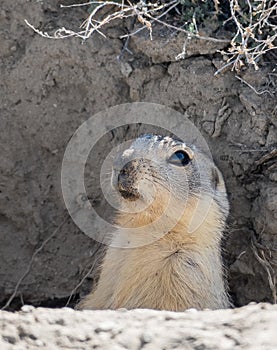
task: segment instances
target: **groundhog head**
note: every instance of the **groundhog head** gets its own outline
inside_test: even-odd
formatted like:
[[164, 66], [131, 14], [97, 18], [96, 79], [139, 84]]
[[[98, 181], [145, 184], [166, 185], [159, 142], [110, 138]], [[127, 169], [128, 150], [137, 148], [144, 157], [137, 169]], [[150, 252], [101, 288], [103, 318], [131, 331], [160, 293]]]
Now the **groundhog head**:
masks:
[[172, 137], [149, 134], [145, 134], [134, 141], [129, 148], [118, 154], [114, 162], [112, 180], [113, 187], [119, 192], [121, 200], [120, 220], [133, 227], [147, 225], [162, 217], [166, 223], [171, 222], [173, 226], [178, 223], [194, 229], [216, 212], [221, 212], [216, 220], [224, 222], [228, 213], [228, 204], [224, 182], [221, 174], [210, 157], [193, 145], [188, 145], [182, 140]]

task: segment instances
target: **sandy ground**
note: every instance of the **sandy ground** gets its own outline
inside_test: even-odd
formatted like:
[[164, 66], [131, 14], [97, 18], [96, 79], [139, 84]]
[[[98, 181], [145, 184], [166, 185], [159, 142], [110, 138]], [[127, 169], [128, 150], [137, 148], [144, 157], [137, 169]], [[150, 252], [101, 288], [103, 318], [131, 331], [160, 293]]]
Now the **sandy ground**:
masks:
[[145, 310], [91, 311], [75, 311], [69, 308], [56, 309], [36, 308], [25, 305], [20, 312], [13, 313], [1, 311], [0, 316], [1, 333], [0, 338], [0, 350], [52, 349], [86, 349], [137, 350], [141, 349], [148, 350], [156, 350], [160, 349], [167, 350], [179, 349], [186, 350], [232, 350], [236, 349], [253, 350], [277, 350], [276, 328], [277, 318], [277, 305], [261, 304], [256, 304], [232, 310], [202, 311], [191, 309], [183, 313], [177, 313], [162, 311]]

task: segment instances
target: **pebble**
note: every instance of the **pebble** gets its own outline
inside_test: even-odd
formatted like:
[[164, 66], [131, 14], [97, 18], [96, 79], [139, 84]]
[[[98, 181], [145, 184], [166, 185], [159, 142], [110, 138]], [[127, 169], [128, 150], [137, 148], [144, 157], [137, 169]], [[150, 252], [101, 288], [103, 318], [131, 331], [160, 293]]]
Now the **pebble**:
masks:
[[34, 306], [30, 305], [24, 305], [21, 307], [21, 311], [25, 313], [27, 313], [32, 312], [35, 308]]

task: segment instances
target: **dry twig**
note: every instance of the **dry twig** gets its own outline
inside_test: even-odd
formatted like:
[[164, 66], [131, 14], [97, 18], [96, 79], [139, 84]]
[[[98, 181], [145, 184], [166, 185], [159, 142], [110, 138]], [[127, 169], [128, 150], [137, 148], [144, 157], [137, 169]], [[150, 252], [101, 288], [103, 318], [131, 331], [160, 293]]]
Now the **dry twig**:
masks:
[[276, 275], [271, 263], [268, 260], [265, 255], [264, 249], [262, 249], [260, 244], [258, 245], [254, 236], [251, 238], [251, 248], [256, 258], [260, 263], [265, 270], [266, 271], [269, 285], [272, 295], [272, 301], [275, 305], [277, 301], [276, 282]]
[[71, 292], [69, 297], [65, 306], [66, 307], [68, 306], [73, 296], [76, 292], [82, 285], [86, 279], [91, 273], [98, 264], [99, 260], [99, 256], [97, 259], [95, 259], [93, 263], [86, 274], [85, 274], [81, 280], [74, 288]]
[[[177, 26], [165, 21], [165, 16], [170, 12], [174, 10], [181, 18], [182, 14], [177, 7], [184, 5], [184, 0], [160, 1], [152, 1], [142, 0], [138, 1], [130, 0], [107, 0], [105, 1], [91, 1], [79, 4], [65, 5], [60, 6], [64, 8], [71, 8], [83, 6], [93, 6], [91, 12], [78, 31], [65, 28], [60, 28], [51, 35], [36, 28], [25, 19], [25, 23], [37, 33], [46, 38], [57, 39], [72, 37], [78, 37], [84, 40], [88, 39], [96, 32], [105, 37], [103, 30], [106, 25], [116, 20], [121, 20], [132, 17], [137, 19], [141, 26], [132, 32], [120, 37], [122, 38], [131, 37], [146, 29], [149, 31], [150, 38], [152, 41], [153, 24], [158, 23], [177, 32], [182, 32], [186, 34], [188, 39], [194, 37], [202, 40], [206, 40], [216, 42], [230, 43], [230, 48], [226, 51], [220, 51], [222, 55], [228, 58], [226, 64], [216, 71], [215, 76], [230, 67], [233, 70], [240, 71], [241, 67], [247, 64], [252, 64], [257, 70], [260, 57], [270, 50], [276, 49], [277, 29], [276, 19], [277, 4], [275, 0], [246, 0], [246, 5], [244, 1], [241, 6], [248, 7], [242, 9], [240, 5], [240, 0], [230, 0], [229, 4], [231, 16], [226, 22], [230, 22], [234, 23], [236, 30], [231, 40], [217, 38], [199, 35], [198, 30], [198, 24], [194, 14], [191, 19], [194, 29], [190, 30], [183, 29], [183, 25]], [[213, 0], [216, 15], [220, 12], [220, 0]], [[181, 54], [176, 56], [177, 60], [185, 57], [185, 48]], [[106, 7], [109, 11], [101, 17], [100, 13]]]
[[[19, 288], [24, 279], [25, 279], [30, 272], [36, 256], [41, 252], [44, 247], [56, 234], [66, 222], [68, 219], [67, 215], [64, 219], [54, 231], [49, 235], [35, 251], [32, 256], [28, 265], [25, 271], [21, 277], [19, 279], [15, 287], [13, 292], [10, 297], [6, 303], [2, 308], [2, 310], [4, 310], [8, 308], [13, 300], [16, 296]], [[23, 300], [22, 294], [21, 296], [21, 300]]]
[[276, 18], [277, 4], [275, 0], [258, 0], [254, 2], [250, 0], [246, 0], [249, 9], [245, 12], [241, 10], [239, 0], [230, 0], [231, 21], [236, 25], [236, 32], [230, 43], [231, 47], [226, 51], [220, 51], [222, 55], [229, 57], [226, 64], [221, 68], [215, 74], [219, 73], [227, 67], [232, 66], [232, 70], [240, 71], [241, 67], [245, 66], [245, 63], [253, 65], [256, 70], [258, 69], [258, 62], [262, 55], [271, 50], [277, 49], [276, 38], [277, 40], [277, 29]]
[[243, 83], [245, 84], [254, 91], [257, 95], [261, 95], [265, 93], [267, 93], [271, 96], [273, 96], [273, 93], [271, 91], [267, 90], [257, 91], [257, 89], [255, 89], [252, 85], [242, 78], [236, 75], [235, 77]]

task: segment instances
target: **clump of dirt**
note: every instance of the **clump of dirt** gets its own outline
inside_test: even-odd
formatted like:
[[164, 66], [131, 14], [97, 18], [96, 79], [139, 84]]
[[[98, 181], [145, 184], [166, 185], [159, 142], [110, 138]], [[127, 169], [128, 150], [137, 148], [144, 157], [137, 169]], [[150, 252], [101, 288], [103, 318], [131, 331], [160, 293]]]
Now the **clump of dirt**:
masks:
[[[80, 9], [73, 13], [59, 8], [59, 1], [46, 1], [31, 3], [3, 0], [0, 15], [0, 28], [1, 92], [0, 96], [1, 114], [0, 215], [0, 259], [1, 291], [0, 302], [3, 306], [14, 291], [20, 278], [26, 274], [16, 291], [13, 307], [17, 307], [24, 303], [39, 305], [62, 306], [66, 304], [69, 297], [73, 293], [73, 300], [85, 294], [97, 277], [98, 269], [94, 267], [103, 255], [104, 247], [83, 234], [74, 224], [65, 209], [61, 192], [60, 176], [63, 153], [70, 138], [81, 123], [97, 112], [120, 103], [140, 101], [159, 103], [173, 108], [185, 114], [194, 122], [208, 142], [216, 162], [225, 177], [231, 206], [229, 225], [224, 243], [226, 266], [230, 289], [235, 305], [243, 305], [251, 301], [274, 301], [276, 279], [277, 239], [276, 232], [277, 210], [276, 183], [277, 179], [276, 156], [277, 130], [276, 105], [276, 75], [272, 70], [274, 62], [271, 55], [266, 58], [259, 71], [249, 69], [241, 72], [239, 80], [234, 72], [213, 76], [217, 69], [224, 64], [223, 59], [217, 52], [223, 44], [191, 41], [188, 45], [186, 59], [176, 61], [175, 56], [182, 52], [185, 38], [179, 33], [170, 41], [157, 37], [151, 42], [148, 36], [142, 34], [129, 40], [128, 50], [124, 50], [125, 42], [117, 38], [127, 30], [122, 24], [107, 29], [107, 38], [97, 35], [84, 43], [77, 39], [57, 40], [47, 40], [32, 32], [24, 23], [25, 17], [36, 26], [43, 26], [47, 30], [67, 24], [77, 25], [86, 14]], [[96, 185], [91, 182], [88, 191], [97, 192]], [[101, 200], [96, 203], [100, 210], [104, 210]], [[48, 237], [47, 242], [38, 250]]]
[[23, 306], [22, 310], [15, 313], [0, 311], [0, 317], [1, 334], [0, 343], [1, 349], [58, 349], [62, 348], [69, 349], [125, 349], [129, 350], [138, 349], [160, 349], [169, 350], [173, 348], [178, 350], [185, 349], [210, 349], [219, 350], [223, 348], [227, 350], [238, 349], [257, 349], [262, 350], [275, 349], [277, 344], [275, 335], [277, 316], [277, 305], [260, 304], [258, 305], [251, 305], [235, 310], [197, 311], [193, 309], [181, 313], [151, 310], [132, 310], [128, 311], [123, 309], [116, 311], [107, 310], [101, 311], [74, 311], [68, 308], [55, 309], [37, 308], [27, 305]]

